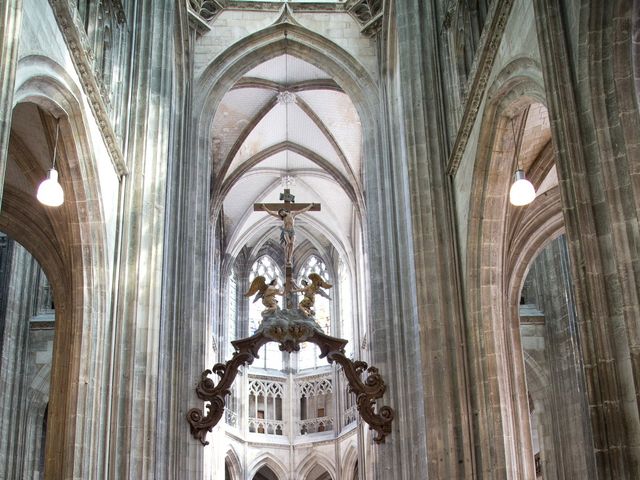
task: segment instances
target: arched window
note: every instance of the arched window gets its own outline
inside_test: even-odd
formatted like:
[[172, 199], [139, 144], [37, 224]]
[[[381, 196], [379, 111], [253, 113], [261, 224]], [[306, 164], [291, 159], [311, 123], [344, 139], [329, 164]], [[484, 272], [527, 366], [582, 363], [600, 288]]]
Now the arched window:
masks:
[[[283, 285], [283, 276], [281, 271], [277, 265], [271, 257], [265, 255], [259, 258], [252, 266], [249, 277], [250, 283], [256, 276], [264, 276], [267, 283], [275, 279], [280, 287]], [[261, 348], [259, 352], [259, 358], [254, 361], [253, 366], [260, 368], [266, 368], [280, 370], [283, 368], [283, 356], [276, 342], [271, 342]], [[261, 313], [265, 308], [259, 300], [255, 302], [249, 298], [250, 303], [249, 312], [249, 334], [252, 335], [259, 327], [262, 321], [262, 317]]]
[[281, 381], [270, 380], [267, 378], [252, 378], [249, 383], [249, 431], [253, 433], [276, 435], [283, 435], [284, 426], [283, 417], [283, 401], [285, 389], [285, 384]]
[[330, 378], [318, 378], [317, 375], [296, 381], [296, 390], [299, 397], [300, 407], [300, 419], [298, 423], [299, 434], [302, 435], [333, 430], [334, 418], [335, 420], [332, 400], [333, 396], [333, 384]]
[[[318, 274], [326, 281], [331, 283], [331, 279], [326, 266], [325, 262], [315, 255], [311, 255], [298, 272], [297, 285], [301, 285], [303, 280], [307, 279], [309, 274], [314, 273]], [[315, 318], [317, 322], [327, 334], [332, 334], [331, 327], [331, 300], [320, 295], [316, 295], [314, 308], [315, 312]], [[315, 368], [324, 363], [320, 363], [318, 346], [308, 343], [303, 343], [297, 356], [298, 364], [298, 370], [311, 368]], [[299, 294], [299, 300], [302, 300], [302, 294]], [[331, 294], [331, 290], [327, 293]]]

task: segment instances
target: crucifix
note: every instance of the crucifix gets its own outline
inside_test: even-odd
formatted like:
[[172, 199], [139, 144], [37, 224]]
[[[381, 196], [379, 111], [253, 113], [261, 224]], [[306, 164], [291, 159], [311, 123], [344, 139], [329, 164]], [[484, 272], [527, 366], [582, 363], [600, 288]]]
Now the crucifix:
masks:
[[254, 204], [254, 212], [263, 211], [282, 220], [280, 240], [284, 250], [285, 264], [285, 275], [284, 296], [288, 304], [291, 303], [291, 292], [293, 288], [292, 269], [292, 262], [295, 239], [294, 220], [297, 215], [310, 211], [321, 211], [321, 205], [316, 203], [311, 203], [295, 204], [295, 196], [286, 187], [280, 195], [280, 199], [285, 203], [260, 203]]
[[[222, 418], [226, 404], [226, 399], [240, 368], [245, 365], [251, 365], [257, 357], [261, 347], [270, 342], [278, 342], [280, 350], [290, 353], [300, 350], [300, 343], [311, 342], [320, 348], [320, 357], [341, 366], [350, 388], [357, 398], [356, 407], [362, 418], [377, 434], [374, 438], [375, 443], [382, 443], [391, 432], [391, 424], [395, 416], [394, 410], [388, 406], [378, 406], [377, 401], [385, 394], [386, 386], [378, 369], [362, 361], [350, 359], [345, 352], [347, 340], [327, 335], [312, 316], [313, 297], [306, 294], [307, 304], [302, 301], [297, 309], [293, 309], [293, 293], [304, 289], [293, 289], [292, 272], [292, 258], [294, 247], [294, 217], [309, 211], [320, 211], [321, 205], [316, 203], [297, 204], [289, 189], [285, 188], [279, 199], [285, 203], [254, 204], [254, 212], [263, 211], [281, 220], [281, 239], [285, 252], [286, 280], [284, 294], [287, 305], [282, 310], [277, 308], [276, 296], [280, 292], [274, 281], [267, 285], [264, 276], [256, 277], [245, 297], [258, 293], [263, 296], [263, 304], [266, 308], [262, 313], [262, 322], [254, 334], [231, 342], [235, 351], [231, 359], [224, 363], [218, 363], [203, 372], [195, 390], [198, 397], [206, 402], [204, 412], [201, 407], [189, 409], [186, 416], [192, 435], [204, 445], [210, 443], [204, 438]], [[331, 287], [318, 274], [313, 273], [308, 276], [315, 289], [311, 294], [320, 293], [319, 287]]]

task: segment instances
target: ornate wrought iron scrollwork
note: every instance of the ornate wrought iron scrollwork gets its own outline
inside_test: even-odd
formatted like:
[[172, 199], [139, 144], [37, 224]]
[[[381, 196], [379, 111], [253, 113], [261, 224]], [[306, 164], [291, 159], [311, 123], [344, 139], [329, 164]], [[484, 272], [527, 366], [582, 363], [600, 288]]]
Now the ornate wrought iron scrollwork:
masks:
[[[374, 438], [375, 443], [384, 443], [385, 437], [391, 433], [391, 424], [396, 413], [390, 406], [383, 406], [375, 413], [376, 400], [382, 397], [386, 390], [386, 386], [376, 367], [369, 367], [364, 361], [353, 361], [346, 357], [343, 352], [331, 351], [327, 357], [330, 363], [336, 362], [342, 367], [350, 387], [350, 391], [356, 395], [356, 403], [358, 411], [363, 419], [378, 434]], [[364, 372], [369, 373], [364, 382], [360, 379]]]
[[[211, 370], [207, 369], [201, 374], [201, 378], [196, 387], [196, 395], [202, 400], [209, 403], [205, 406], [206, 414], [199, 408], [190, 409], [187, 414], [187, 420], [191, 427], [191, 434], [204, 445], [208, 445], [209, 441], [204, 440], [206, 436], [220, 420], [224, 412], [227, 397], [240, 367], [247, 364], [251, 364], [257, 356], [257, 352], [261, 346], [270, 340], [261, 335], [257, 339], [255, 335], [246, 339], [233, 343], [237, 350], [231, 359], [225, 363], [217, 363]], [[215, 373], [221, 379], [216, 384], [210, 376]], [[241, 343], [240, 348], [234, 344]]]
[[[349, 360], [343, 352], [348, 340], [329, 336], [324, 333], [316, 322], [297, 311], [279, 310], [272, 315], [265, 318], [260, 328], [253, 336], [232, 342], [236, 351], [231, 359], [225, 363], [218, 363], [210, 370], [204, 370], [196, 387], [197, 396], [206, 402], [206, 414], [199, 408], [190, 409], [187, 415], [192, 435], [204, 445], [208, 444], [205, 437], [220, 420], [224, 412], [227, 397], [240, 367], [252, 363], [258, 356], [259, 349], [265, 344], [272, 341], [278, 342], [282, 351], [292, 352], [300, 349], [300, 343], [307, 341], [314, 343], [320, 348], [321, 358], [326, 358], [331, 363], [335, 362], [342, 367], [352, 392], [356, 395], [356, 406], [362, 418], [377, 434], [374, 438], [375, 443], [383, 443], [386, 436], [391, 433], [391, 424], [395, 415], [394, 410], [388, 406], [383, 406], [376, 411], [376, 400], [382, 397], [386, 390], [386, 386], [377, 368], [368, 366], [366, 362]], [[217, 374], [220, 379], [216, 385], [210, 375]], [[361, 378], [364, 372], [368, 374], [365, 380]]]

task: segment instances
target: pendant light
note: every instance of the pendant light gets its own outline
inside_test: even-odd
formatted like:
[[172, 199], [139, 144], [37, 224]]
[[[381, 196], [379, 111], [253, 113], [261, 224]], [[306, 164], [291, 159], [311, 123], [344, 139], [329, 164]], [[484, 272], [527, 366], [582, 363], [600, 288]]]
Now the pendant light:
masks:
[[54, 147], [52, 167], [48, 172], [47, 178], [43, 181], [40, 184], [37, 191], [37, 198], [42, 204], [53, 207], [57, 207], [63, 204], [64, 200], [64, 193], [62, 188], [58, 181], [58, 173], [55, 168], [59, 131], [59, 120], [56, 123], [56, 133]]
[[515, 206], [523, 206], [532, 203], [536, 196], [535, 190], [531, 182], [526, 177], [524, 170], [520, 169], [515, 171], [514, 182], [511, 187], [509, 196], [511, 204]]
[[[510, 203], [515, 206], [524, 206], [530, 204], [535, 199], [536, 195], [534, 187], [530, 181], [526, 177], [524, 170], [519, 168], [518, 161], [522, 138], [516, 139], [512, 118], [511, 125], [514, 141], [514, 164], [516, 168], [514, 176], [514, 181], [510, 188], [509, 197]], [[526, 114], [523, 119], [526, 120]]]

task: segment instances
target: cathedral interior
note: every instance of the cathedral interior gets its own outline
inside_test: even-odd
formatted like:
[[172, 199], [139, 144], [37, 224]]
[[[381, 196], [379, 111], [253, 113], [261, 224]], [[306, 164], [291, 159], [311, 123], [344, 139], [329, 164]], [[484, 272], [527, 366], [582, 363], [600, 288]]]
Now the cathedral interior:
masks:
[[[640, 0], [1, 0], [0, 59], [0, 479], [193, 480], [636, 480], [640, 478]], [[224, 410], [202, 396], [201, 388], [223, 381], [217, 365], [239, 357], [238, 342], [260, 332], [270, 315], [287, 311], [302, 315], [320, 334], [348, 341], [338, 354], [359, 366], [366, 389], [373, 377], [385, 379], [378, 398], [362, 397], [343, 363], [308, 340], [286, 350], [278, 340], [260, 346], [224, 392]], [[366, 406], [389, 416], [385, 438], [377, 437]], [[193, 413], [222, 415], [195, 435]], [[284, 205], [286, 216], [264, 205]]]

